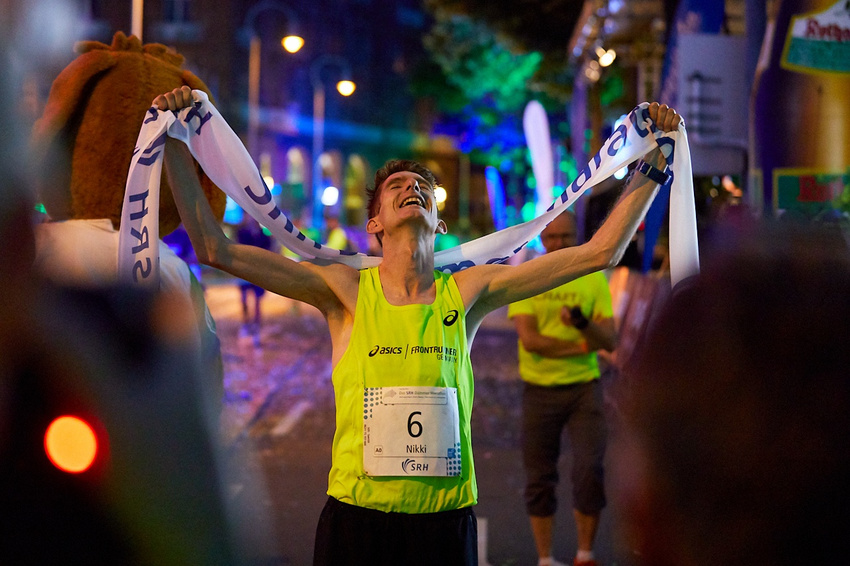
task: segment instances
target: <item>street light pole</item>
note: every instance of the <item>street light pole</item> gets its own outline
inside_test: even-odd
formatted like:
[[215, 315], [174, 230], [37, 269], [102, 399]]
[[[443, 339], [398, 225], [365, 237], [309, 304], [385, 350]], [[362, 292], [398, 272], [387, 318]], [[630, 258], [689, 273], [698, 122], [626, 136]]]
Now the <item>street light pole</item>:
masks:
[[133, 0], [132, 3], [131, 28], [131, 34], [137, 37], [141, 43], [142, 40], [143, 22], [143, 10], [144, 0]]
[[[260, 98], [261, 41], [255, 29], [255, 21], [261, 12], [269, 10], [282, 12], [287, 17], [288, 34], [284, 39], [285, 49], [291, 53], [298, 51], [303, 44], [303, 40], [296, 34], [297, 18], [293, 10], [278, 0], [264, 0], [252, 6], [246, 15], [243, 26], [242, 33], [250, 37], [248, 96], [249, 113], [248, 120], [248, 146], [249, 152], [257, 161], [258, 145], [258, 134], [260, 118], [259, 102]], [[293, 50], [290, 45], [285, 43], [287, 39], [298, 39]]]
[[[321, 158], [324, 148], [325, 104], [326, 98], [324, 84], [321, 77], [321, 70], [327, 66], [335, 66], [340, 69], [343, 79], [338, 85], [338, 90], [345, 96], [352, 94], [355, 86], [350, 80], [350, 68], [347, 61], [341, 57], [329, 55], [323, 55], [311, 63], [310, 73], [313, 90], [313, 135], [312, 174], [313, 200], [312, 217], [313, 229], [321, 230], [323, 223], [323, 205], [321, 201], [324, 188], [322, 183], [323, 173]], [[344, 92], [340, 87], [341, 82], [348, 82], [350, 89]]]
[[323, 168], [321, 162], [321, 154], [323, 153], [324, 137], [325, 105], [325, 94], [323, 85], [314, 82], [313, 87], [313, 145], [312, 149], [313, 163], [312, 173], [313, 195], [312, 223], [314, 228], [320, 229], [323, 222], [323, 213], [321, 199], [324, 187], [322, 187]]
[[259, 120], [260, 67], [261, 45], [261, 41], [258, 36], [252, 35], [250, 40], [249, 63], [249, 78], [248, 85], [249, 89], [248, 98], [249, 107], [248, 128], [248, 142], [249, 152], [253, 155], [257, 153], [258, 149], [257, 139]]

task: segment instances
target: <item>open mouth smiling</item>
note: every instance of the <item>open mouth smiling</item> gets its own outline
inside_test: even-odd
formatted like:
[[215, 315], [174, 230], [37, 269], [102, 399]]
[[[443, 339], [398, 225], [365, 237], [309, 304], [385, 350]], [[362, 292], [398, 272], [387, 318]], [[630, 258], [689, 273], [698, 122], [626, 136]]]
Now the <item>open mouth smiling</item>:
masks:
[[399, 208], [402, 208], [415, 205], [423, 208], [427, 208], [425, 201], [421, 197], [413, 196], [409, 196], [402, 201]]

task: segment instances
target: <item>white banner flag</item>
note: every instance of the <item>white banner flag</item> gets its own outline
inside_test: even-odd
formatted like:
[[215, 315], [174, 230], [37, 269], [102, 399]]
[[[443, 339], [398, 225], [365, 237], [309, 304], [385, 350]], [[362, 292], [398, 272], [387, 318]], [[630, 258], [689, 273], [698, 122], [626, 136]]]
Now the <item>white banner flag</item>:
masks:
[[[194, 90], [195, 104], [177, 112], [149, 109], [140, 132], [128, 175], [120, 230], [119, 251], [119, 273], [124, 280], [139, 284], [158, 283], [158, 221], [159, 189], [165, 134], [185, 142], [209, 178], [249, 214], [269, 230], [279, 242], [300, 256], [340, 262], [357, 269], [379, 265], [381, 258], [329, 248], [305, 236], [277, 206], [247, 150], [203, 92]], [[632, 111], [570, 185], [545, 213], [530, 221], [507, 228], [435, 254], [435, 266], [443, 272], [456, 272], [475, 265], [504, 262], [520, 250], [587, 190], [657, 147], [662, 149], [673, 177], [671, 186], [670, 243], [671, 277], [673, 284], [699, 271], [699, 264], [690, 158], [684, 122], [673, 132], [663, 132], [657, 129], [648, 117], [648, 103], [643, 103]]]

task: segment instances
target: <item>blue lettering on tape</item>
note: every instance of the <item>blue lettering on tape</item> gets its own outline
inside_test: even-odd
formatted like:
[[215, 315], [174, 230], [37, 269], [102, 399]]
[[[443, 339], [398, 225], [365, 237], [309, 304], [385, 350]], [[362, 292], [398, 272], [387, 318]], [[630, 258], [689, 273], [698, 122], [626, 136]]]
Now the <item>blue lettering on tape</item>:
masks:
[[137, 220], [142, 218], [147, 215], [148, 209], [146, 206], [146, 198], [148, 197], [149, 191], [145, 190], [144, 192], [129, 196], [128, 201], [129, 203], [133, 203], [141, 201], [142, 210], [130, 214], [130, 220]]
[[151, 114], [151, 116], [145, 119], [143, 123], [146, 124], [150, 122], [155, 121], [158, 119], [159, 113], [157, 109], [157, 108], [152, 106], [146, 111]]
[[[640, 137], [645, 137], [649, 135], [651, 131], [641, 127], [641, 123], [647, 122], [647, 110], [643, 108], [637, 107], [627, 116], [635, 127], [635, 130]], [[638, 112], [641, 115], [638, 117]]]
[[138, 161], [139, 165], [149, 166], [155, 163], [161, 151], [159, 151], [152, 153], [154, 150], [165, 144], [168, 133], [164, 133], [156, 138], [142, 153], [144, 155], [151, 154], [146, 157], [140, 157]]
[[439, 271], [446, 273], [455, 273], [476, 265], [475, 261], [469, 260], [464, 260], [463, 262], [447, 264], [438, 268]]
[[[627, 127], [625, 123], [622, 123], [611, 136], [607, 151], [608, 155], [614, 157], [625, 145], [627, 141]], [[619, 147], [616, 147], [618, 143], [619, 141]]]
[[670, 137], [666, 136], [657, 139], [658, 145], [666, 159], [668, 167], [672, 167], [674, 162], [675, 146], [675, 141]]
[[260, 205], [268, 204], [271, 200], [272, 196], [268, 188], [263, 185], [263, 190], [261, 194], [254, 193], [249, 185], [244, 187], [244, 192], [256, 203]]
[[131, 233], [138, 241], [139, 239], [139, 244], [132, 248], [132, 253], [136, 254], [149, 247], [149, 235], [148, 228], [146, 225], [141, 232], [137, 231], [135, 228], [131, 228]]
[[144, 258], [144, 266], [142, 260], [136, 261], [133, 267], [133, 278], [134, 282], [138, 282], [139, 278], [138, 276], [140, 272], [142, 277], [143, 278], [147, 278], [150, 274], [152, 270], [152, 264], [150, 258]]
[[200, 113], [201, 103], [197, 102], [191, 109], [184, 118], [184, 122], [188, 124], [193, 118], [197, 117], [201, 121], [195, 131], [196, 136], [200, 134], [202, 126], [213, 117], [212, 112], [207, 112], [203, 117]]

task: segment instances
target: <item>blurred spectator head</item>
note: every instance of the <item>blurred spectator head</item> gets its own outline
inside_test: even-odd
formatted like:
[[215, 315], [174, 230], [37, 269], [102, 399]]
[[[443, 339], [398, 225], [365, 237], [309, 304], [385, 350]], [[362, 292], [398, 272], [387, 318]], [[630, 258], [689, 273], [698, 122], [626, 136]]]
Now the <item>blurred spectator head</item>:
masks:
[[540, 239], [548, 253], [569, 247], [574, 247], [577, 243], [577, 225], [575, 215], [570, 211], [565, 211], [553, 219], [540, 234]]
[[677, 290], [652, 328], [633, 371], [621, 381], [617, 399], [622, 423], [614, 444], [614, 492], [628, 538], [643, 564], [664, 565], [744, 564], [749, 565], [840, 564], [850, 556], [850, 409], [850, 262], [845, 242], [836, 231], [780, 223], [737, 231], [729, 228], [705, 261], [701, 275]]

